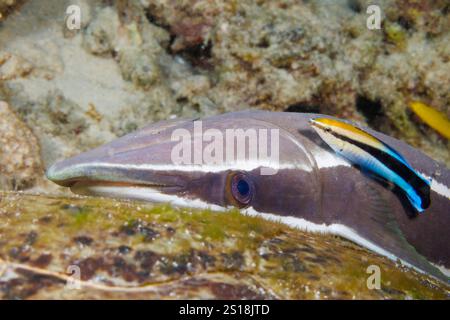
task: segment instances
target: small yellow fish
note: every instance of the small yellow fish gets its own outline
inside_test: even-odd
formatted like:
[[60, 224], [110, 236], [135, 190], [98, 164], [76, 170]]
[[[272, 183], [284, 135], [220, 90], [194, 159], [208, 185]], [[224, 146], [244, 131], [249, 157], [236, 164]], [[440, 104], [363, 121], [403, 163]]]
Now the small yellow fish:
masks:
[[428, 125], [439, 133], [446, 138], [450, 140], [450, 122], [447, 118], [446, 115], [432, 108], [421, 102], [417, 101], [410, 102], [410, 107], [418, 117]]

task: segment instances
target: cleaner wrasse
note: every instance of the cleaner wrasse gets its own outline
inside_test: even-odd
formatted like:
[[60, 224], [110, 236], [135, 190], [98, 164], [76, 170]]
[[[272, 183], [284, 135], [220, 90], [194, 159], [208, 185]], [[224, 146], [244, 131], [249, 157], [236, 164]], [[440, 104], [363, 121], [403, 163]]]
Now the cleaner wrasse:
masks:
[[[69, 188], [76, 194], [95, 195], [158, 202], [168, 202], [174, 205], [219, 210], [237, 206], [243, 213], [282, 222], [294, 227], [312, 232], [331, 233], [348, 239], [392, 260], [400, 260], [405, 264], [449, 283], [450, 253], [450, 170], [419, 151], [400, 141], [367, 128], [362, 128], [349, 124], [360, 134], [345, 141], [348, 145], [357, 141], [367, 145], [379, 143], [378, 147], [403, 161], [426, 182], [429, 187], [425, 212], [421, 215], [408, 197], [408, 193], [399, 191], [395, 183], [373, 171], [369, 174], [360, 163], [335, 152], [333, 143], [322, 137], [313, 122], [319, 118], [341, 121], [335, 118], [316, 114], [284, 113], [260, 111], [244, 111], [192, 120], [169, 120], [150, 125], [90, 151], [56, 163], [47, 170], [47, 177], [58, 184]], [[250, 143], [255, 134], [258, 139], [258, 148], [262, 146], [269, 150], [270, 157], [262, 157], [254, 152], [255, 146]], [[243, 147], [245, 157], [227, 157], [230, 152], [230, 137], [241, 141], [231, 144], [233, 153]], [[193, 161], [178, 161], [180, 153]], [[232, 137], [229, 132], [239, 133]]]
[[313, 126], [322, 138], [334, 151], [350, 161], [350, 162], [360, 166], [362, 170], [373, 173], [387, 181], [391, 182], [405, 193], [415, 210], [422, 212], [430, 206], [430, 184], [428, 180], [421, 176], [400, 154], [378, 139], [353, 125], [342, 121], [328, 118], [310, 119]]

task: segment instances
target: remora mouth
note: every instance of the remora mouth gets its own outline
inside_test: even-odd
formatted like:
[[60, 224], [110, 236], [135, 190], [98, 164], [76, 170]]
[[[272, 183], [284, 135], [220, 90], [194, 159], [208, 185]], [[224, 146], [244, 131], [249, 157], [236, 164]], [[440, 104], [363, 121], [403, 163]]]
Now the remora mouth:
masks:
[[72, 183], [70, 188], [73, 193], [81, 195], [94, 196], [100, 196], [116, 198], [140, 200], [158, 202], [165, 201], [161, 198], [165, 195], [165, 191], [172, 191], [178, 187], [158, 184], [135, 184], [115, 182], [99, 181], [77, 181]]
[[175, 192], [183, 188], [183, 178], [168, 174], [162, 171], [140, 170], [130, 169], [120, 165], [96, 163], [84, 163], [72, 164], [62, 161], [53, 165], [45, 172], [48, 179], [62, 186], [71, 188], [74, 193], [87, 195], [98, 194], [99, 190], [105, 191], [109, 190], [115, 193], [119, 190], [144, 190], [162, 192]]

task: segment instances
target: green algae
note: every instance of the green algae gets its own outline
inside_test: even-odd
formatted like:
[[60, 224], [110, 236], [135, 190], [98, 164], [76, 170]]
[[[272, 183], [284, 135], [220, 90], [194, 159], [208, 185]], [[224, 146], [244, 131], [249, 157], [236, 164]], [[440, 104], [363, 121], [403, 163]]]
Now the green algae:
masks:
[[74, 219], [74, 226], [75, 224], [76, 228], [80, 228], [82, 227], [91, 220], [93, 219], [92, 214], [90, 214], [91, 209], [87, 207], [77, 208], [76, 206], [74, 214], [73, 212], [72, 214]]
[[[217, 298], [350, 299], [354, 298], [363, 299], [448, 299], [450, 289], [442, 283], [391, 262], [339, 237], [307, 233], [292, 229], [281, 224], [243, 215], [236, 210], [219, 212], [173, 208], [168, 205], [156, 205], [99, 198], [59, 198], [0, 192], [0, 263], [12, 270], [32, 268], [32, 274], [51, 272], [53, 281], [44, 282], [42, 277], [32, 277], [28, 274], [17, 273], [19, 280], [0, 277], [0, 286], [5, 289], [0, 292], [3, 298], [40, 298], [44, 297], [101, 298]], [[60, 279], [70, 265], [80, 266], [84, 288], [83, 292], [67, 291]], [[366, 286], [368, 265], [378, 265], [381, 270], [381, 290], [371, 290]], [[143, 286], [149, 286], [148, 291], [142, 290]], [[227, 286], [228, 290], [218, 289]]]
[[394, 44], [399, 48], [404, 48], [405, 46], [407, 35], [405, 31], [399, 24], [395, 23], [387, 23], [385, 29], [384, 28], [386, 35], [388, 41]]

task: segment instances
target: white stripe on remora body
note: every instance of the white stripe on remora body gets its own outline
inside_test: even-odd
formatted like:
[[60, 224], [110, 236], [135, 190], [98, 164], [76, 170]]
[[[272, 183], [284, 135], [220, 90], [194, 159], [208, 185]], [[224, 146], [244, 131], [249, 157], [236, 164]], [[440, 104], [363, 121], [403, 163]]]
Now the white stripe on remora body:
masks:
[[[223, 165], [195, 165], [187, 166], [189, 165], [143, 164], [124, 164], [104, 163], [98, 162], [96, 163], [92, 163], [73, 165], [68, 173], [69, 176], [75, 171], [82, 170], [86, 167], [128, 169], [134, 169], [154, 171], [167, 171], [194, 172], [194, 171], [215, 173], [228, 170], [236, 170], [251, 171], [262, 165], [256, 162], [250, 163], [236, 163], [229, 166]], [[338, 166], [351, 166], [349, 162], [328, 152], [322, 152], [324, 153], [319, 153], [316, 159], [318, 168], [326, 168]], [[431, 180], [431, 190], [445, 197], [450, 199], [450, 189], [444, 184], [434, 179], [432, 179], [424, 175], [425, 178]], [[305, 165], [297, 164], [290, 164], [286, 163], [277, 165], [275, 168], [279, 170], [288, 169], [298, 169], [306, 171], [312, 170]], [[64, 177], [60, 177], [59, 178], [64, 179]]]
[[442, 183], [437, 181], [435, 178], [432, 178], [422, 173], [421, 173], [424, 178], [430, 181], [431, 181], [430, 186], [431, 190], [432, 190], [436, 193], [450, 200], [450, 191], [449, 187]]
[[238, 161], [230, 163], [216, 164], [156, 164], [123, 164], [117, 163], [95, 162], [84, 163], [72, 165], [62, 177], [57, 177], [64, 179], [65, 175], [69, 176], [76, 175], [77, 172], [83, 172], [84, 168], [93, 169], [91, 168], [100, 169], [120, 169], [131, 170], [135, 169], [139, 170], [158, 171], [167, 171], [190, 172], [205, 172], [215, 173], [230, 170], [236, 170], [251, 171], [263, 167], [279, 170], [286, 169], [294, 169], [311, 170], [302, 164], [292, 164], [288, 163], [282, 164], [275, 164], [268, 161], [254, 161]]
[[[272, 222], [278, 222], [303, 231], [315, 233], [331, 234], [343, 237], [357, 244], [383, 256], [393, 261], [399, 260], [398, 257], [369, 240], [363, 237], [350, 227], [342, 224], [333, 223], [329, 225], [324, 224], [317, 224], [298, 217], [288, 216], [279, 216], [274, 214], [259, 212], [253, 208], [249, 207], [241, 210], [242, 213], [251, 216], [259, 217]], [[110, 186], [93, 185], [86, 188], [93, 194], [103, 196], [158, 202], [169, 203], [175, 206], [215, 210], [213, 211], [223, 212], [233, 207], [228, 208], [208, 203], [198, 199], [189, 199], [183, 198], [173, 195], [162, 194], [158, 190], [146, 187]], [[424, 271], [416, 267], [405, 261], [400, 259], [403, 264], [420, 272], [425, 273]]]
[[326, 168], [331, 168], [339, 166], [350, 167], [351, 167], [351, 164], [346, 160], [342, 157], [328, 151], [321, 151], [316, 154], [315, 159], [316, 164], [319, 169]]

